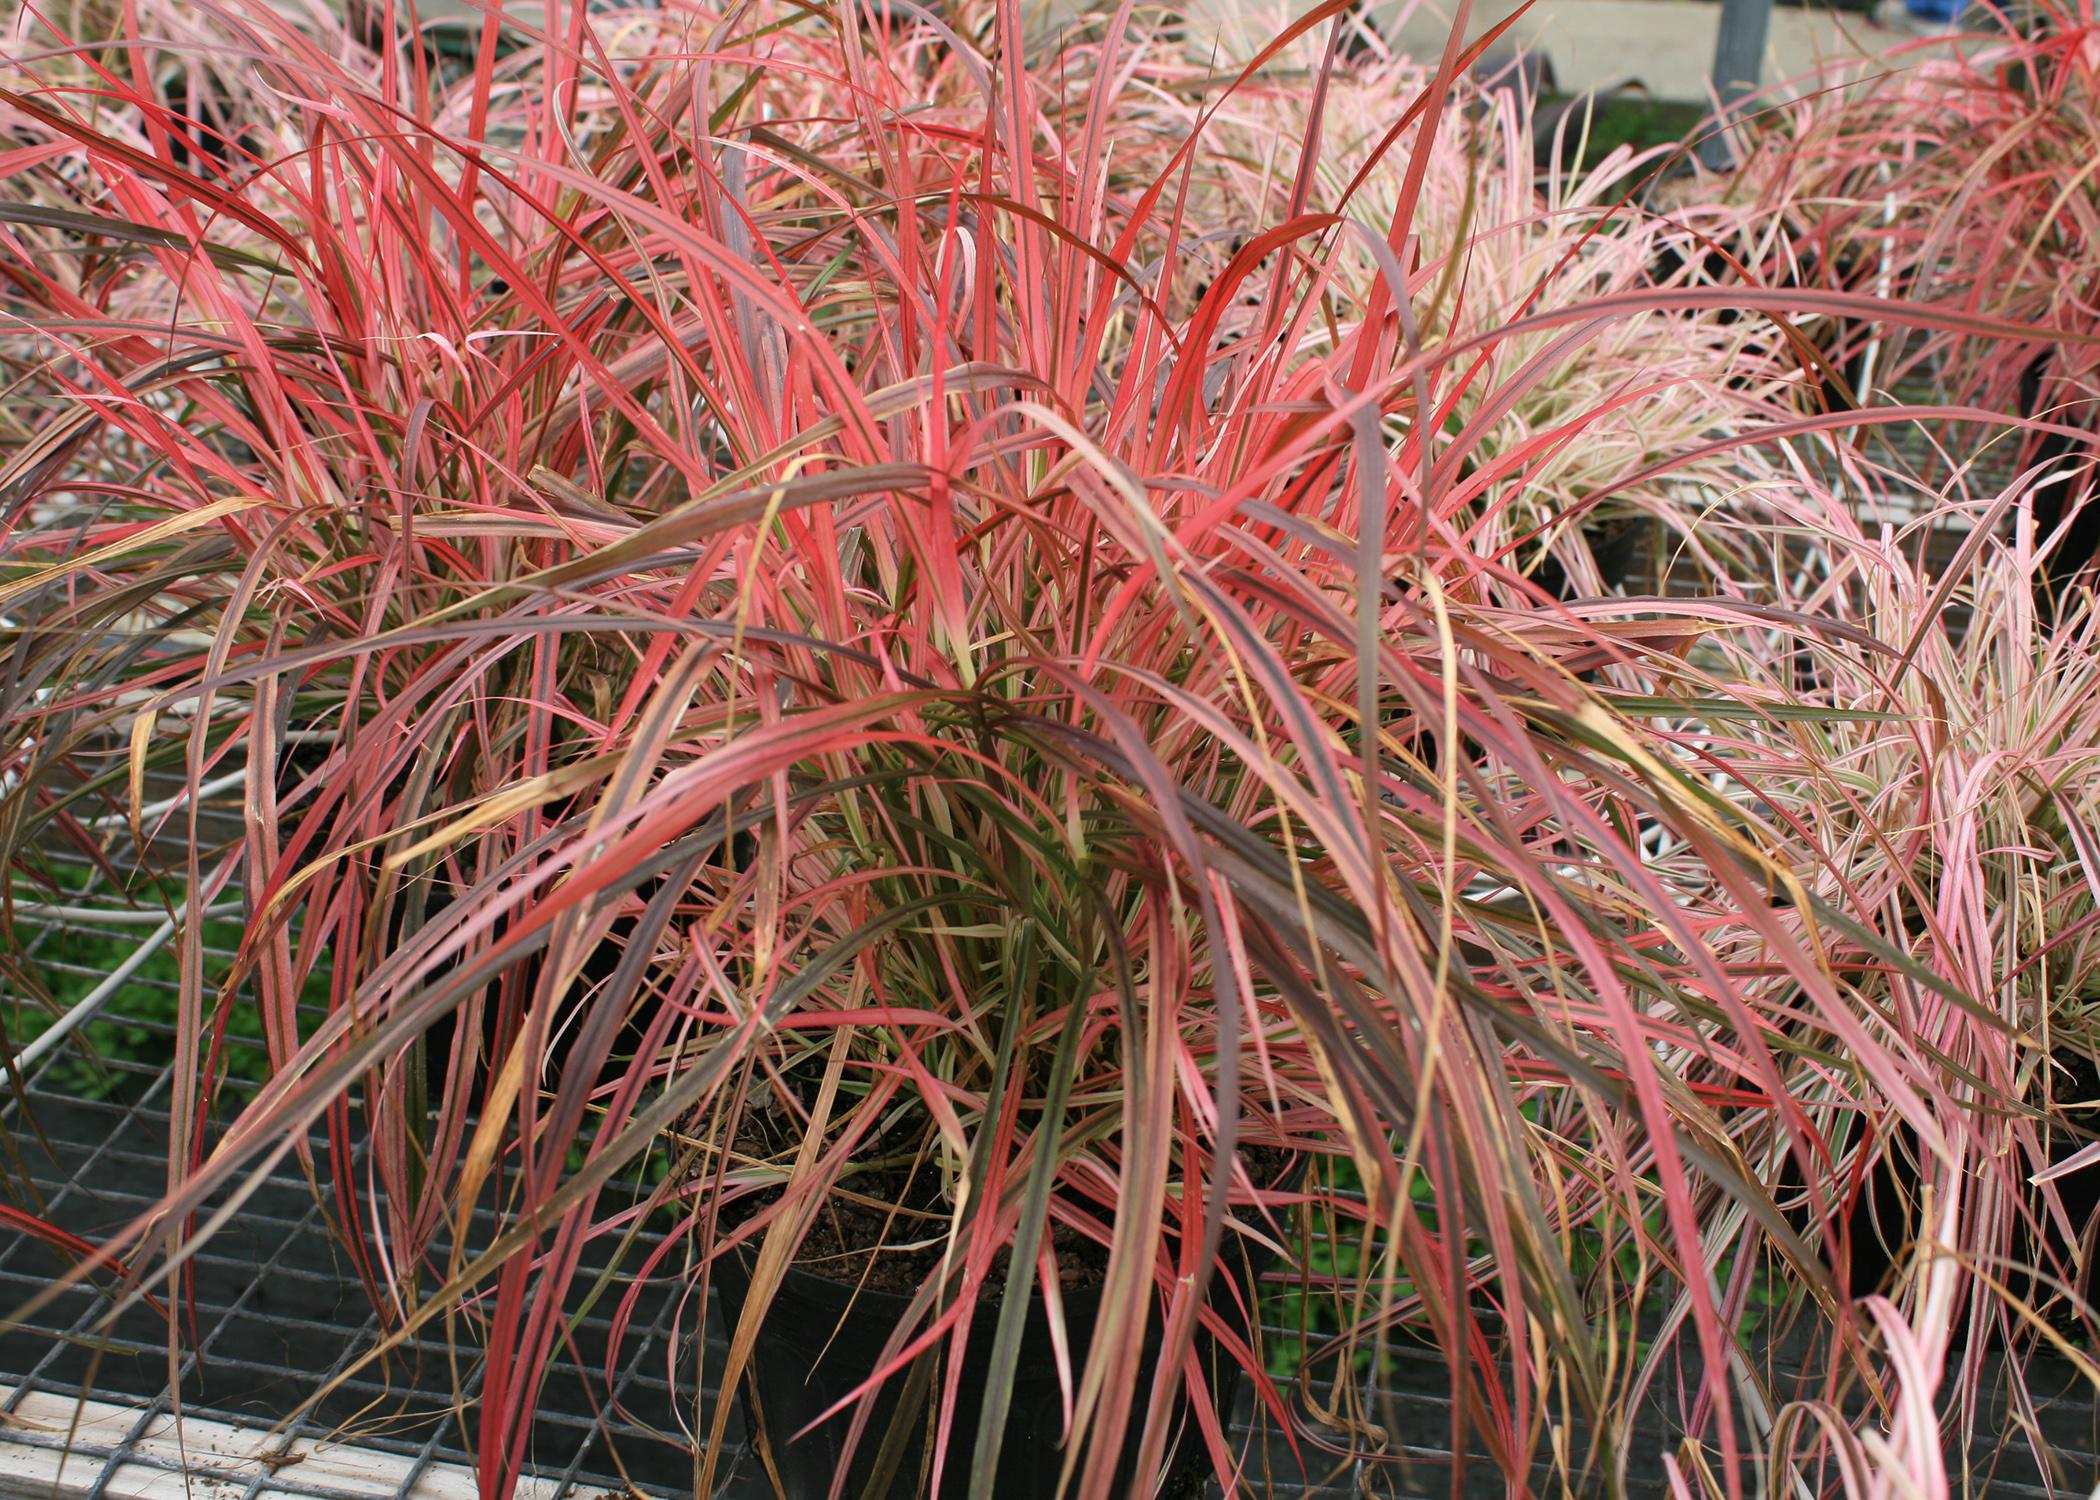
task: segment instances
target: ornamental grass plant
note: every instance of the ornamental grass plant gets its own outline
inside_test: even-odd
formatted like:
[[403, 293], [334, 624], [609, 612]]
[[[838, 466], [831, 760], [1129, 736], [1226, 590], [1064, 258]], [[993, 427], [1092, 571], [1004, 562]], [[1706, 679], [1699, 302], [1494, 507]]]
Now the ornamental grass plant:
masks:
[[[2006, 839], [2074, 841], [2083, 808], [2086, 634], [2019, 654], [2020, 616], [1948, 635], [1948, 588], [1981, 618], [2029, 553], [1991, 554], [1991, 584], [1906, 574], [1894, 545], [1845, 528], [1846, 492], [1786, 456], [1844, 442], [1801, 319], [1832, 319], [2043, 347], [2083, 335], [1926, 298], [1769, 283], [1715, 285], [1657, 268], [1742, 228], [1780, 243], [1792, 222], [1728, 207], [1645, 209], [1629, 188], [1649, 163], [1533, 178], [1524, 114], [1465, 70], [1492, 42], [1462, 17], [1441, 60], [1342, 57], [1343, 5], [1311, 9], [1243, 73], [1191, 63], [1168, 17], [1125, 6], [1048, 37], [1016, 3], [554, 7], [543, 31], [491, 14], [462, 34], [389, 3], [346, 23], [258, 4], [133, 4], [119, 33], [16, 52], [0, 82], [1, 845], [15, 890], [55, 883], [50, 850], [146, 864], [181, 893], [173, 1138], [165, 1200], [92, 1248], [69, 1280], [118, 1270], [181, 1339], [186, 1255], [296, 1156], [327, 1181], [387, 1357], [438, 1331], [487, 1365], [471, 1425], [487, 1500], [505, 1500], [530, 1461], [530, 1420], [576, 1299], [690, 1288], [691, 1337], [734, 1256], [753, 1285], [728, 1335], [735, 1389], [786, 1276], [825, 1263], [913, 1288], [877, 1373], [919, 1383], [940, 1479], [988, 1496], [1016, 1372], [1021, 1321], [1096, 1289], [1120, 1336], [1061, 1359], [1064, 1492], [1154, 1492], [1180, 1422], [1217, 1476], [1255, 1482], [1203, 1400], [1217, 1340], [1300, 1450], [1398, 1461], [1382, 1441], [1420, 1422], [1357, 1380], [1405, 1341], [1439, 1351], [1452, 1395], [1437, 1439], [1497, 1470], [1511, 1493], [1617, 1493], [1654, 1459], [1632, 1421], [1660, 1403], [1674, 1482], [1742, 1495], [1787, 1464], [1827, 1473], [1757, 1351], [1749, 1308], [1805, 1326], [1818, 1378], [1898, 1369], [1902, 1380], [1821, 1408], [1846, 1444], [1920, 1464], [1950, 1319], [2008, 1327], [2006, 1283], [1918, 1250], [1863, 1308], [1835, 1250], [1861, 1175], [1907, 1126], [1931, 1189], [1922, 1230], [2012, 1255], [2020, 1215], [2051, 1216], [2019, 1181], [2072, 1128], [2029, 1046], [2040, 1012], [2008, 998], [2084, 968], [2079, 881]], [[1607, 590], [1583, 526], [1632, 513], [1660, 526], [1699, 586], [1676, 600]], [[1331, 1310], [1281, 1379], [1242, 1304], [1231, 1253], [1283, 1254], [1276, 1275]], [[1752, 583], [1779, 536], [1842, 536], [1824, 582]], [[687, 1429], [696, 1494], [722, 1474], [730, 1396], [701, 1400]], [[207, 984], [204, 914], [225, 901], [247, 913], [236, 972]], [[1919, 823], [1907, 797], [1985, 764], [1987, 802]], [[221, 1037], [253, 1018], [271, 1075], [258, 1090], [225, 1077]], [[974, 1422], [958, 1424], [958, 1370], [974, 1329], [995, 1336]], [[237, 841], [200, 833], [202, 789], [238, 777]], [[629, 1287], [579, 1276], [586, 1245], [620, 1247]], [[1918, 731], [1958, 687], [1983, 705], [1974, 724]], [[1361, 1252], [1320, 1272], [1295, 1252], [1317, 1231]], [[1994, 891], [2057, 935], [2028, 944], [2023, 917], [1989, 915]]]

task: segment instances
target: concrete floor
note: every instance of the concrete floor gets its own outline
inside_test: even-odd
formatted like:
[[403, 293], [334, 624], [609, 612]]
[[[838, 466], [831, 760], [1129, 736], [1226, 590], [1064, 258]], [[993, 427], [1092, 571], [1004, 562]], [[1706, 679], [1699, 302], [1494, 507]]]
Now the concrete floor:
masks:
[[[1501, 49], [1543, 53], [1550, 62], [1558, 91], [1571, 94], [1635, 83], [1656, 99], [1699, 103], [1706, 99], [1721, 6], [1713, 0], [1536, 0], [1500, 43]], [[1830, 61], [1878, 52], [1914, 37], [1914, 32], [1883, 27], [1863, 15], [1781, 6], [1772, 13], [1762, 81], [1772, 85], [1798, 79], [1804, 88], [1820, 66]], [[1287, 6], [1274, 0], [1190, 0], [1225, 56], [1243, 58], [1275, 35], [1286, 10], [1300, 15], [1314, 0], [1297, 0]], [[1424, 59], [1440, 55], [1451, 25], [1452, 0], [1388, 0], [1376, 7], [1381, 31], [1403, 51]], [[1522, 8], [1521, 0], [1477, 0], [1466, 29], [1474, 37]]]
[[[1543, 54], [1551, 65], [1556, 92], [1574, 94], [1632, 85], [1659, 101], [1705, 102], [1721, 5], [1715, 0], [1535, 0], [1500, 42], [1496, 51]], [[1830, 61], [1876, 53], [1916, 37], [1916, 32], [1887, 28], [1858, 13], [1780, 5], [1772, 12], [1762, 82], [1812, 84], [1818, 67]], [[1214, 41], [1220, 61], [1243, 61], [1274, 37], [1291, 15], [1302, 14], [1319, 0], [1181, 0], [1191, 11], [1191, 47], [1207, 57]], [[1440, 56], [1450, 29], [1455, 0], [1369, 0], [1379, 29], [1399, 50], [1424, 60]], [[485, 4], [496, 3], [520, 19], [538, 25], [544, 0], [417, 0], [424, 20], [473, 18]], [[1468, 36], [1476, 36], [1523, 8], [1523, 0], [1477, 0], [1467, 23]], [[1022, 0], [1051, 26], [1078, 9], [1099, 7], [1111, 0]]]

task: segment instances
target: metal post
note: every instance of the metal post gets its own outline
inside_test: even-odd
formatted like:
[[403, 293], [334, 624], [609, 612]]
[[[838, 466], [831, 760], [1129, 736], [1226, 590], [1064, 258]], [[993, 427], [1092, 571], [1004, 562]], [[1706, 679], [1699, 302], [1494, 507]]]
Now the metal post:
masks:
[[1700, 145], [1701, 160], [1711, 169], [1725, 169], [1734, 158], [1727, 128], [1733, 123], [1735, 105], [1759, 88], [1764, 53], [1767, 45], [1772, 0], [1722, 0], [1711, 81], [1720, 106], [1710, 135]]

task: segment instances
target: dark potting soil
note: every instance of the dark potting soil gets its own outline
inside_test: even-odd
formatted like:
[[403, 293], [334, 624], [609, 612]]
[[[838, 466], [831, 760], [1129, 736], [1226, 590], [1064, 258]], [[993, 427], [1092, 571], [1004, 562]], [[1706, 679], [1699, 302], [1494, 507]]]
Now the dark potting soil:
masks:
[[[840, 1282], [909, 1295], [939, 1272], [946, 1248], [945, 1223], [920, 1218], [900, 1219], [887, 1210], [835, 1199], [820, 1212], [802, 1246], [797, 1262], [803, 1269]], [[1106, 1277], [1107, 1250], [1070, 1224], [1054, 1222], [1050, 1231], [1062, 1289], [1069, 1291], [1099, 1286]], [[997, 1251], [986, 1289], [1004, 1288], [1010, 1252]], [[912, 1248], [891, 1248], [884, 1243], [904, 1225], [921, 1225]], [[932, 1245], [917, 1243], [921, 1237], [933, 1237]]]
[[[798, 1253], [797, 1264], [804, 1270], [841, 1283], [908, 1295], [940, 1273], [947, 1251], [948, 1209], [939, 1197], [933, 1172], [899, 1167], [853, 1174], [851, 1198], [835, 1191], [819, 1211]], [[1108, 1261], [1108, 1247], [1072, 1223], [1053, 1218], [1050, 1236], [1063, 1292], [1093, 1289], [1105, 1283]], [[1296, 1159], [1293, 1153], [1265, 1145], [1239, 1148], [1252, 1180], [1266, 1185], [1283, 1179]], [[1004, 1290], [1011, 1249], [1003, 1246], [995, 1255], [983, 1295], [992, 1298]], [[776, 1196], [759, 1194], [739, 1205], [741, 1212], [725, 1215], [725, 1222], [744, 1221]], [[1113, 1223], [1113, 1207], [1089, 1202], [1074, 1206], [1105, 1224]]]

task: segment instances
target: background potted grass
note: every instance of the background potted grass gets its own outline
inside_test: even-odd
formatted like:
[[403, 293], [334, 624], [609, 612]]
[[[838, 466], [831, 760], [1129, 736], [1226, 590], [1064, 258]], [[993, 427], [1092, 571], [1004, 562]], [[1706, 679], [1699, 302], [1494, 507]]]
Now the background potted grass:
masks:
[[[2046, 1347], [2091, 1377], [2092, 1246], [2100, 1203], [2092, 1144], [2092, 812], [2097, 738], [2089, 719], [2095, 663], [2090, 591], [2069, 594], [2047, 622], [2033, 583], [2048, 565], [2031, 519], [2004, 531], [1992, 523], [2007, 510], [2038, 509], [2032, 480], [1984, 503], [1953, 496], [1870, 496], [1865, 511], [1916, 511], [1909, 526], [1863, 527], [1850, 507], [1793, 497], [1790, 474], [1759, 487], [1742, 523], [1789, 561], [1723, 585], [1798, 650], [1745, 633], [1705, 664], [1743, 714], [1735, 723], [1699, 726], [1700, 759], [1730, 763], [1759, 798], [1802, 879], [1851, 918], [1826, 933], [1834, 963], [1854, 977], [1862, 1017], [1907, 1053], [1935, 1109], [1916, 1119], [1819, 1061], [1849, 1052], [1804, 1030], [1795, 1035], [1807, 1070], [1794, 1090], [1834, 1152], [1829, 1178], [1845, 1200], [1821, 1225], [1822, 1248], [1876, 1339], [1905, 1364], [1895, 1404], [1911, 1414], [1862, 1442], [1831, 1420], [1837, 1400], [1820, 1392], [1781, 1424], [1824, 1480], [1864, 1494], [1948, 1485], [1951, 1454], [1923, 1440], [1918, 1413], [1948, 1414], [1972, 1431], [1996, 1404], [2033, 1411], [2023, 1354]], [[1920, 537], [1953, 519], [1964, 523], [1966, 540], [1944, 567], [1928, 566]]]
[[[1737, 456], [1725, 440], [1790, 414], [1807, 387], [1800, 353], [1773, 341], [1769, 322], [1723, 309], [1631, 309], [1568, 346], [1568, 325], [1553, 321], [1506, 333], [1512, 323], [1651, 290], [1691, 290], [1715, 240], [1765, 231], [1768, 251], [1787, 243], [1765, 218], [1698, 197], [1660, 209], [1644, 203], [1684, 151], [1675, 145], [1574, 152], [1588, 119], [1578, 113], [1551, 126], [1560, 143], [1540, 170], [1531, 100], [1515, 87], [1473, 92], [1436, 132], [1401, 129], [1393, 147], [1425, 157], [1411, 224], [1430, 288], [1416, 312], [1425, 346], [1469, 344], [1468, 357], [1444, 381], [1452, 513], [1470, 548], [1566, 599], [1651, 590], [1670, 547], [1709, 545], [1696, 521], [1700, 510], [1737, 482]], [[1316, 92], [1284, 68], [1258, 75], [1217, 103], [1202, 135], [1226, 223], [1282, 221], [1308, 193], [1376, 225], [1390, 222], [1406, 183], [1400, 171], [1358, 173], [1395, 128], [1392, 101], [1417, 95], [1434, 77], [1434, 61], [1364, 55]], [[1281, 145], [1317, 128], [1326, 145], [1303, 182], [1276, 159]]]
[[[1362, 1225], [1366, 1252], [1320, 1285], [1345, 1311], [1331, 1365], [1425, 1338], [1449, 1361], [1453, 1451], [1481, 1445], [1511, 1485], [1624, 1486], [1628, 1418], [1681, 1357], [1684, 1429], [1728, 1489], [1778, 1431], [1738, 1332], [1763, 1275], [1789, 1278], [1847, 1356], [1866, 1357], [1819, 1247], [1846, 1210], [1822, 1104], [1925, 1120], [1950, 1098], [1936, 1059], [1862, 1009], [1861, 970], [1960, 991], [1919, 955], [1856, 938], [1861, 878], [1817, 887], [1765, 801], [1757, 755], [1714, 756], [1675, 725], [1749, 691], [1700, 642], [1770, 629], [1760, 601], [1543, 600], [1524, 554], [1568, 508], [1672, 504], [1671, 473], [1730, 483], [1720, 454], [1828, 426], [1786, 409], [1787, 372], [1720, 321], [1746, 294], [1637, 283], [1656, 234], [1565, 183], [1534, 199], [1520, 127], [1468, 125], [1459, 43], [1434, 71], [1337, 72], [1328, 5], [1276, 43], [1311, 48], [1301, 96], [1255, 150], [1234, 89], [1151, 43], [1128, 9], [1053, 52], [1030, 52], [1012, 5], [920, 15], [746, 7], [595, 17], [561, 6], [546, 39], [505, 52], [492, 29], [460, 70], [382, 28], [378, 46], [259, 7], [186, 7], [210, 38], [169, 59], [154, 11], [85, 90], [22, 61], [9, 85], [3, 264], [20, 429], [6, 450], [10, 868], [137, 805], [148, 774], [245, 774], [244, 836], [210, 847], [180, 806], [160, 828], [192, 927], [223, 898], [249, 905], [240, 974], [213, 990], [185, 946], [170, 1194], [107, 1247], [180, 1296], [182, 1246], [319, 1126], [372, 1142], [373, 1179], [340, 1182], [345, 1234], [394, 1343], [440, 1322], [489, 1354], [477, 1432], [484, 1492], [509, 1493], [585, 1242], [622, 1239], [642, 1272], [734, 1281], [733, 1361], [744, 1365], [791, 1287], [901, 1259], [922, 1277], [839, 1412], [861, 1461], [990, 1494], [1030, 1325], [1065, 1330], [1054, 1397], [1065, 1493], [1146, 1492], [1182, 1456], [1234, 1473], [1213, 1400], [1235, 1367], [1281, 1405], [1247, 1329], [1247, 1271], [1298, 1222]], [[212, 1028], [250, 1004], [271, 1052], [271, 1081], [239, 1111], [218, 1110]], [[1982, 334], [2003, 328], [1963, 311], [1787, 290], [1748, 298]], [[216, 116], [171, 106], [169, 69], [222, 65]], [[1368, 1421], [1298, 1406], [1303, 1441], [1363, 1444]], [[667, 1145], [683, 1158], [646, 1193], [643, 1235], [629, 1168]], [[1122, 1335], [1081, 1346], [1074, 1280]], [[1800, 1069], [1828, 1064], [1848, 1096], [1797, 1100]], [[701, 1424], [701, 1486], [721, 1457], [721, 1410]], [[325, 968], [328, 1014], [308, 1023], [296, 1002]], [[478, 1205], [500, 1221], [490, 1242], [458, 1233]], [[1293, 1184], [1276, 1161], [1342, 1157]], [[1580, 1418], [1580, 1451], [1543, 1436]]]
[[[1815, 491], [1792, 469], [1749, 483], [1732, 518], [1744, 555], [1767, 549], [1767, 563], [1713, 579], [1717, 595], [1692, 606], [1715, 620], [1739, 608], [1741, 629], [1715, 633], [1689, 662], [1684, 699], [1704, 699], [1720, 711], [1661, 728], [1680, 753], [1746, 802], [1810, 894], [1782, 918], [1823, 950], [1856, 999], [1850, 1019], [1884, 1039], [1913, 1092], [1885, 1088], [1863, 1065], [1868, 1051], [1803, 1013], [1788, 1030], [1788, 1094], [1806, 1114], [1826, 1166], [1813, 1178], [1790, 1171], [1770, 1116], [1738, 1116], [1736, 1140], [1790, 1222], [1814, 1239], [1845, 1295], [1840, 1318], [1818, 1318], [1789, 1297], [1772, 1309], [1805, 1377], [1774, 1406], [1773, 1481], [1844, 1496], [1959, 1493], [1976, 1471], [1963, 1439], [2018, 1411], [2042, 1425], [2053, 1400], [2075, 1407], [2093, 1376], [2092, 1244], [2100, 1201], [2092, 1171], [2091, 888], [2093, 747], [2091, 593], [2070, 595], [2049, 624], [2032, 585], [2045, 563], [2031, 522], [2000, 530], [1997, 518], [2036, 505], [2030, 482], [1988, 500], [1873, 492], [1897, 483], [1862, 463], [1848, 474], [1866, 497]], [[1760, 1265], [1764, 1229], [1724, 1209], [1709, 1236], [1738, 1274]], [[1889, 1362], [1872, 1422], [1844, 1414], [1860, 1394], [1862, 1348]], [[1929, 561], [1924, 536], [1953, 520], [1967, 528], [1951, 561]], [[1723, 1483], [1673, 1459], [1675, 1494], [1719, 1495]], [[2057, 1360], [2049, 1385], [2030, 1384], [2029, 1359], [2041, 1349]], [[1711, 939], [1724, 949], [1731, 905], [1715, 903]], [[1907, 526], [1861, 524], [1864, 514], [1913, 514]], [[2054, 1461], [2038, 1436], [2033, 1461], [2045, 1476]]]
[[[2100, 37], [2090, 13], [2073, 5], [2009, 6], [1993, 25], [1958, 48], [1918, 44], [1899, 51], [1888, 66], [1834, 68], [1827, 87], [1760, 115], [1758, 148], [1729, 194], [1785, 206], [1820, 255], [1806, 265], [1830, 284], [1831, 267], [1852, 267], [1851, 282], [1898, 296], [1941, 299], [2055, 331], [2083, 334], [2093, 329], [2095, 188], [2088, 168], [2100, 139]], [[1937, 484], [1950, 477], [1981, 494], [1998, 489], [1978, 471], [2002, 466], [2037, 477], [2032, 506], [2044, 567], [2035, 584], [2046, 609], [2088, 573], [2100, 538], [2100, 515], [2090, 506], [2095, 363], [2091, 346], [2079, 339], [1970, 335], [1951, 330], [1909, 340], [1880, 340], [1878, 380], [1883, 391], [1923, 387], [1948, 403], [2041, 419], [2016, 433], [1989, 425], [1949, 425], [1909, 464]], [[1852, 329], [1854, 348], [1874, 338], [1875, 328]]]

